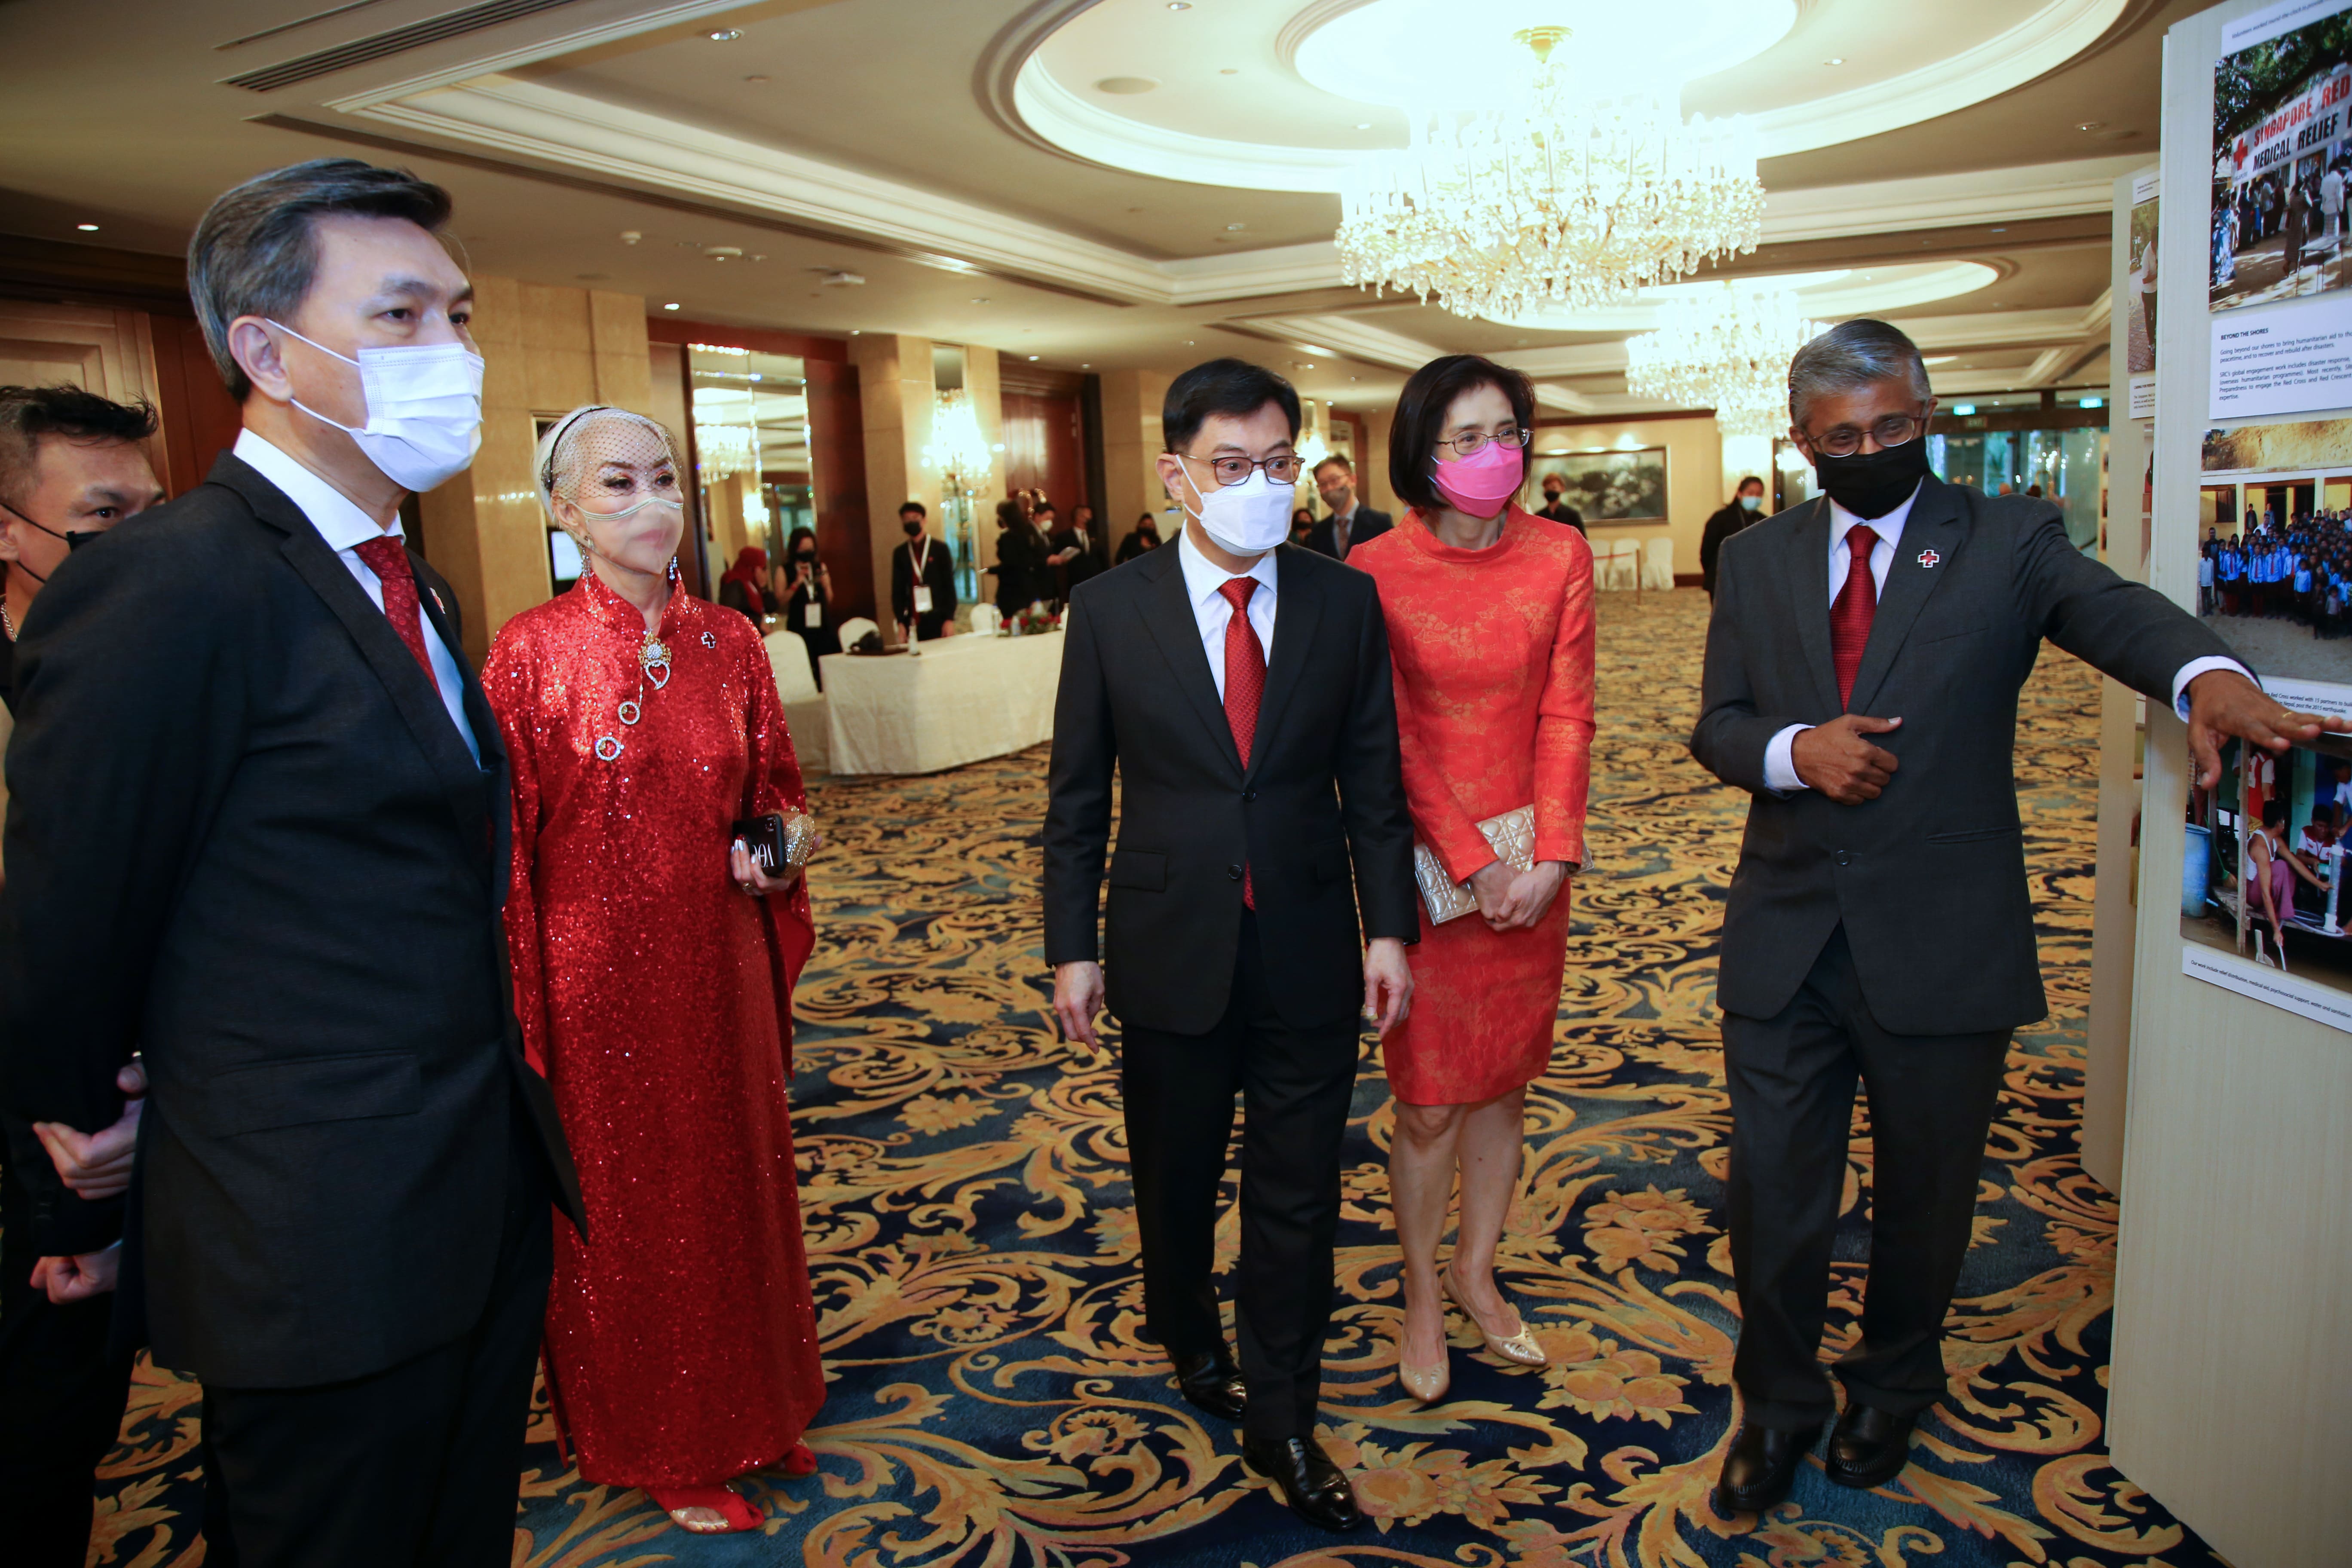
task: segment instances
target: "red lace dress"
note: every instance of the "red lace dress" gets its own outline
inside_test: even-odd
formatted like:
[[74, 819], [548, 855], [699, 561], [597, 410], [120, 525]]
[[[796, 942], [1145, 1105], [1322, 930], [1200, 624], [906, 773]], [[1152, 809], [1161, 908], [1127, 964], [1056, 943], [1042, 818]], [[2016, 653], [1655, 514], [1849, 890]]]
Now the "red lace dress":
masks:
[[658, 631], [672, 663], [666, 687], [642, 677], [643, 616], [590, 573], [571, 591], [508, 622], [497, 637], [482, 678], [512, 762], [515, 854], [506, 920], [525, 1049], [549, 1079], [580, 1173], [590, 1228], [586, 1241], [559, 1222], [544, 1344], [553, 1406], [588, 1481], [627, 1487], [711, 1485], [775, 1462], [796, 1443], [824, 1398], [787, 1110], [792, 989], [814, 940], [806, 890], [757, 901], [730, 879], [726, 856], [734, 820], [804, 804], [803, 784], [763, 647], [746, 618], [674, 590]]
[[[1532, 802], [1536, 809], [1535, 859], [1580, 864], [1594, 716], [1593, 572], [1590, 549], [1577, 531], [1512, 506], [1498, 542], [1480, 552], [1443, 545], [1415, 511], [1391, 531], [1351, 551], [1348, 562], [1376, 578], [1391, 647], [1405, 790], [1416, 833], [1459, 881], [1496, 858], [1475, 824]], [[1410, 956], [1416, 987], [1409, 1018], [1383, 1041], [1383, 1062], [1394, 1096], [1409, 1104], [1471, 1104], [1500, 1096], [1541, 1076], [1550, 1058], [1570, 919], [1570, 889], [1565, 888], [1538, 923], [1527, 930], [1497, 934], [1475, 912], [1433, 928], [1423, 910], [1420, 944]]]

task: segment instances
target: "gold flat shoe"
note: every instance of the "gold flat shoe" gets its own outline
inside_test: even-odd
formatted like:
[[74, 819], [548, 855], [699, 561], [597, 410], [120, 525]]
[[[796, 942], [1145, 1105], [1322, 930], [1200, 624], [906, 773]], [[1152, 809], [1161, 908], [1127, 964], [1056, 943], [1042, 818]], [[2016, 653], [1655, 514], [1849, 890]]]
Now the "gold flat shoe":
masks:
[[1444, 1275], [1443, 1287], [1446, 1294], [1463, 1311], [1481, 1335], [1486, 1349], [1506, 1360], [1519, 1365], [1539, 1367], [1548, 1365], [1548, 1358], [1517, 1312], [1514, 1310], [1515, 1329], [1509, 1335], [1498, 1335], [1489, 1331], [1462, 1299], [1454, 1287], [1450, 1268]]
[[1444, 1399], [1450, 1389], [1450, 1360], [1429, 1366], [1415, 1366], [1403, 1361], [1401, 1342], [1399, 1348], [1398, 1378], [1407, 1393], [1423, 1405], [1433, 1405]]

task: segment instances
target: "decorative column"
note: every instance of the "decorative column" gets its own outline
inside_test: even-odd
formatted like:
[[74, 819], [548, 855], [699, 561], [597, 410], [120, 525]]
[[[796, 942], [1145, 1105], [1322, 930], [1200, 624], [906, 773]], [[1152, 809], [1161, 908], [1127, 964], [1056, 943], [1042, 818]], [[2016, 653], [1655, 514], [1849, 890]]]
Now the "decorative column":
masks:
[[[1105, 504], [1110, 515], [1101, 521], [1114, 550], [1134, 530], [1138, 515], [1146, 512], [1160, 514], [1168, 504], [1167, 493], [1157, 474], [1156, 459], [1164, 449], [1160, 414], [1172, 376], [1149, 370], [1105, 373], [1100, 378], [1104, 431]], [[1163, 522], [1160, 531], [1164, 542], [1173, 543], [1174, 532]]]
[[932, 339], [909, 335], [866, 332], [850, 339], [850, 356], [859, 374], [868, 500], [870, 566], [877, 624], [885, 624], [885, 639], [894, 635], [887, 626], [890, 555], [902, 538], [897, 524], [898, 509], [906, 500], [916, 500], [936, 513], [940, 504], [938, 477], [922, 465], [922, 450], [930, 442], [936, 394]]

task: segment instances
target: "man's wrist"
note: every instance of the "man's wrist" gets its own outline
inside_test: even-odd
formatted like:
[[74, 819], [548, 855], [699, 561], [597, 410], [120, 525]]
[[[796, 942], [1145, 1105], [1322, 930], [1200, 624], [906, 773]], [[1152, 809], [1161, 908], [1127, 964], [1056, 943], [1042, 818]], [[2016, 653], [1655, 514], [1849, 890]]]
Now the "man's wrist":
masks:
[[1793, 758], [1793, 747], [1797, 738], [1815, 726], [1797, 724], [1789, 726], [1775, 734], [1768, 742], [1765, 754], [1763, 774], [1767, 788], [1783, 795], [1811, 787], [1797, 771]]

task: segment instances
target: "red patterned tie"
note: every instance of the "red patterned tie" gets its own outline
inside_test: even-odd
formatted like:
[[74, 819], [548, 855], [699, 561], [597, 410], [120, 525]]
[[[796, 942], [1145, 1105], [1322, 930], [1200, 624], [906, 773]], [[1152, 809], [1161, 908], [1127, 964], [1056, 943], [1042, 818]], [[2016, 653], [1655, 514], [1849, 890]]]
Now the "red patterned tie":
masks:
[[[1224, 709], [1244, 768], [1249, 764], [1267, 667], [1263, 645], [1247, 615], [1247, 606], [1257, 584], [1253, 577], [1230, 578], [1220, 589], [1233, 607], [1225, 636]], [[1244, 865], [1244, 907], [1255, 911], [1254, 885], [1248, 866]]]
[[389, 534], [355, 544], [354, 551], [380, 580], [383, 610], [392, 626], [438, 690], [438, 682], [423, 637], [417, 585], [402, 539]]
[[1832, 649], [1842, 707], [1849, 706], [1855, 678], [1868, 640], [1876, 605], [1876, 589], [1870, 561], [1878, 536], [1867, 524], [1856, 523], [1845, 536], [1850, 554], [1849, 577], [1831, 608]]

